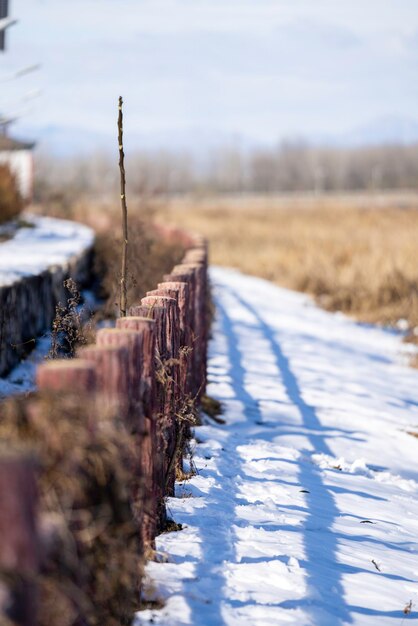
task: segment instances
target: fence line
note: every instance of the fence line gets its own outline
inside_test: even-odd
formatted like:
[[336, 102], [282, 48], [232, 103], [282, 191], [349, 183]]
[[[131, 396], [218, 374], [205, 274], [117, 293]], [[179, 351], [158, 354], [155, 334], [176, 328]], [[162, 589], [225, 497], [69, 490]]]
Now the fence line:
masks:
[[[181, 230], [164, 228], [160, 235], [183, 242], [187, 250], [181, 263], [138, 303], [130, 307], [129, 316], [116, 320], [116, 327], [98, 330], [94, 344], [79, 349], [76, 358], [49, 361], [39, 366], [37, 372], [38, 391], [56, 394], [67, 393], [89, 398], [86, 418], [93, 432], [97, 423], [96, 412], [105, 405], [122, 417], [135, 437], [136, 462], [131, 472], [139, 474], [136, 486], [141, 485], [140, 507], [136, 507], [133, 513], [138, 531], [142, 553], [139, 557], [146, 558], [155, 546], [155, 536], [166, 527], [167, 517], [165, 497], [173, 494], [176, 474], [183, 471], [183, 455], [190, 432], [190, 416], [205, 390], [209, 316], [208, 311], [207, 244], [202, 238], [189, 236]], [[35, 581], [43, 544], [35, 532], [36, 492], [33, 488], [37, 469], [25, 455], [14, 458], [1, 458], [0, 466], [0, 569], [31, 570]], [[32, 626], [36, 624], [34, 605], [35, 583], [20, 593], [19, 603], [31, 610], [22, 613], [21, 626]], [[0, 617], [4, 607], [0, 593]]]

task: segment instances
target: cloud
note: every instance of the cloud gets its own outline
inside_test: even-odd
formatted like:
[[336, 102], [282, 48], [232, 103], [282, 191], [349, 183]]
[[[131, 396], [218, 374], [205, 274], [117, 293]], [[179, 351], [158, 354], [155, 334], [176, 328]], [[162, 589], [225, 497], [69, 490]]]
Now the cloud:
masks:
[[28, 117], [28, 124], [40, 128], [49, 125], [79, 127], [106, 134], [113, 134], [115, 101], [120, 93], [124, 94], [130, 125], [137, 132], [174, 132], [188, 127], [219, 128], [223, 132], [249, 134], [261, 140], [285, 133], [341, 132], [375, 117], [392, 113], [405, 114], [418, 109], [415, 70], [418, 60], [418, 16], [415, 1], [398, 0], [396, 13], [391, 0], [314, 0], [256, 0], [83, 0], [14, 0], [14, 12], [21, 20], [10, 39], [10, 51], [0, 59], [0, 73], [6, 73], [12, 68], [39, 61], [43, 64], [42, 72], [8, 86], [10, 96], [43, 85], [44, 96], [36, 111]]

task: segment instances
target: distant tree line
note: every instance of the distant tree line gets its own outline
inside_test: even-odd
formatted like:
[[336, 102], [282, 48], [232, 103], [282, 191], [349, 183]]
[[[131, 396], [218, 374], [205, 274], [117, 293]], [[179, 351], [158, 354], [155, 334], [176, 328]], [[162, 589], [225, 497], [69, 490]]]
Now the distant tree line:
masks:
[[[225, 148], [212, 152], [205, 158], [193, 158], [190, 154], [159, 151], [130, 154], [127, 158], [127, 180], [129, 192], [140, 195], [161, 195], [193, 192], [224, 193], [254, 193], [265, 194], [297, 192], [310, 192], [367, 191], [393, 189], [418, 189], [418, 144], [350, 148], [314, 147], [301, 143], [283, 143], [276, 148], [249, 150], [234, 148]], [[117, 190], [118, 174], [114, 161], [105, 154], [67, 159], [59, 159], [42, 156], [38, 158], [36, 196], [39, 201], [47, 194], [55, 193], [106, 195]]]

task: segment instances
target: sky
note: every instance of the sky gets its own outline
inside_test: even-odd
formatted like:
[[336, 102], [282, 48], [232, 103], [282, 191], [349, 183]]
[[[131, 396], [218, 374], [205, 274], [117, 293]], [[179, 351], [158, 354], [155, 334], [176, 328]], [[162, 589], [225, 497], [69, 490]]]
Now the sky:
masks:
[[[10, 0], [12, 16], [20, 21], [8, 31], [8, 51], [0, 54], [0, 111], [6, 114], [23, 113], [15, 131], [75, 144], [113, 141], [118, 95], [125, 99], [125, 129], [133, 143], [179, 145], [193, 141], [205, 144], [218, 140], [247, 144], [272, 144], [283, 138], [340, 136], [371, 124], [418, 121], [418, 0], [70, 0]], [[5, 81], [13, 72], [33, 63], [41, 63], [41, 69], [18, 79]], [[22, 98], [41, 88], [41, 95], [22, 103]]]

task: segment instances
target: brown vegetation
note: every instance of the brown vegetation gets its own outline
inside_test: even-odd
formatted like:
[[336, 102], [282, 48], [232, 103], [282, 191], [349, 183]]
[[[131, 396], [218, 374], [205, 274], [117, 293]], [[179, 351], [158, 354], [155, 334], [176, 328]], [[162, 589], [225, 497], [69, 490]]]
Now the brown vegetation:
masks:
[[75, 355], [75, 350], [80, 346], [88, 343], [88, 330], [87, 326], [90, 326], [90, 321], [83, 325], [83, 317], [79, 307], [81, 300], [81, 295], [75, 282], [71, 277], [63, 282], [63, 286], [69, 295], [66, 304], [58, 303], [55, 309], [55, 317], [52, 324], [51, 339], [51, 346], [48, 354], [48, 358], [56, 358], [65, 356], [71, 358]]
[[[98, 202], [84, 197], [76, 200], [69, 197], [64, 201], [62, 197], [57, 202], [55, 197], [47, 200], [45, 204], [32, 206], [33, 211], [65, 219], [70, 219], [85, 223], [96, 231], [94, 262], [99, 286], [99, 296], [106, 301], [100, 313], [100, 317], [114, 318], [118, 314], [120, 302], [120, 293], [122, 234], [119, 211], [117, 205], [107, 201]], [[129, 231], [127, 289], [127, 306], [139, 301], [160, 282], [164, 274], [170, 272], [172, 267], [180, 261], [184, 252], [184, 246], [161, 237], [153, 225], [154, 212], [149, 204], [137, 200], [132, 202], [129, 217]]]
[[[128, 306], [137, 302], [161, 280], [164, 274], [169, 272], [173, 266], [179, 262], [184, 252], [182, 246], [162, 240], [154, 231], [151, 224], [143, 221], [139, 216], [134, 214], [129, 217], [129, 231], [127, 287], [127, 300]], [[100, 279], [101, 289], [101, 295], [107, 300], [102, 314], [108, 317], [116, 315], [119, 308], [120, 286], [120, 259], [122, 240], [119, 223], [117, 227], [98, 233], [95, 249], [95, 256], [96, 270]]]
[[4, 223], [17, 217], [23, 208], [23, 201], [18, 190], [15, 177], [8, 166], [4, 164], [0, 164], [0, 223]]
[[140, 559], [139, 534], [132, 513], [131, 497], [135, 475], [131, 472], [136, 456], [133, 440], [123, 423], [103, 407], [101, 411], [94, 410], [92, 399], [60, 395], [51, 396], [45, 393], [35, 399], [15, 399], [2, 406], [0, 425], [0, 440], [9, 449], [31, 449], [39, 462], [38, 480], [39, 514], [40, 528], [44, 545], [40, 576], [37, 581], [39, 594], [39, 612], [37, 622], [40, 626], [69, 626], [76, 624], [118, 626], [131, 623], [132, 615], [139, 605], [139, 583], [143, 565]]
[[399, 206], [400, 198], [394, 196], [371, 196], [290, 198], [215, 198], [203, 200], [176, 200], [159, 210], [159, 218], [179, 223], [208, 237], [210, 243], [211, 263], [234, 267], [250, 274], [257, 275], [289, 288], [306, 292], [315, 296], [321, 305], [331, 310], [341, 310], [364, 321], [394, 324], [401, 318], [407, 319], [411, 327], [418, 327], [418, 271], [416, 234], [418, 230], [418, 197], [409, 195], [401, 198], [403, 211]]

